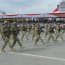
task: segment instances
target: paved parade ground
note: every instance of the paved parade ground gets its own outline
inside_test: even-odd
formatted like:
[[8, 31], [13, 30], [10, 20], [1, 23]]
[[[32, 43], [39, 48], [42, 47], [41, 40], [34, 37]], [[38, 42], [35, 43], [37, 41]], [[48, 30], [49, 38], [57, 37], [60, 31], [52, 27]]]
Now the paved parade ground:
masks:
[[0, 65], [65, 65], [65, 0], [40, 0], [42, 1], [38, 0], [0, 0]]
[[[49, 43], [48, 42], [46, 46], [45, 44], [43, 45], [39, 40], [38, 45], [39, 46], [34, 46], [34, 40], [33, 42], [29, 36], [29, 40], [23, 39], [25, 40], [21, 40], [21, 36], [20, 38], [22, 45], [26, 48], [22, 48], [22, 50], [18, 45], [17, 43], [14, 48], [16, 49], [16, 52], [12, 52], [8, 46], [6, 47], [6, 51], [8, 52], [1, 52], [0, 55], [0, 65], [65, 65], [65, 41], [63, 41], [59, 38], [57, 42], [55, 44], [51, 39]], [[0, 49], [2, 47], [3, 43], [2, 39], [0, 37]], [[48, 38], [43, 38], [43, 35], [42, 37], [43, 39], [46, 43], [46, 39]], [[64, 38], [65, 40], [65, 36], [63, 36]]]

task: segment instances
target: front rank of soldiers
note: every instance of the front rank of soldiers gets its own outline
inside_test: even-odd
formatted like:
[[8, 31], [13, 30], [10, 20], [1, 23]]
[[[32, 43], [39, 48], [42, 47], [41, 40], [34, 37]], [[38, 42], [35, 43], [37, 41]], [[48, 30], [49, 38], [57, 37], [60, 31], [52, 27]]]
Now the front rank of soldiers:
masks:
[[[12, 24], [7, 21], [6, 21], [1, 25], [3, 26], [1, 32], [2, 38], [4, 42], [4, 44], [1, 50], [1, 51], [5, 52], [5, 50], [4, 50], [7, 45], [11, 48], [11, 50], [15, 51], [13, 47], [14, 47], [17, 41], [19, 45], [22, 49], [22, 45], [18, 37], [18, 35], [20, 31], [20, 30], [17, 25], [16, 22], [13, 22]], [[10, 38], [12, 34], [13, 42], [13, 43], [10, 42]]]
[[3, 26], [1, 30], [2, 36], [2, 38], [4, 42], [4, 44], [1, 50], [2, 51], [6, 52], [4, 51], [6, 50], [4, 50], [7, 45], [14, 51], [14, 50], [11, 46], [10, 38], [11, 32], [11, 24], [9, 22], [5, 21], [2, 25]]
[[[22, 49], [22, 45], [21, 41], [25, 41], [25, 37], [24, 39], [25, 36], [27, 40], [28, 41], [32, 39], [33, 42], [34, 40], [34, 45], [37, 46], [38, 46], [38, 42], [39, 40], [44, 44], [42, 45], [47, 44], [48, 44], [48, 43], [51, 38], [54, 42], [55, 43], [59, 37], [63, 40], [61, 41], [64, 41], [62, 34], [63, 36], [65, 30], [64, 28], [65, 28], [64, 26], [60, 26], [62, 25], [60, 24], [59, 23], [54, 25], [54, 23], [52, 26], [52, 23], [48, 23], [44, 24], [44, 28], [38, 23], [34, 23], [30, 25], [31, 24], [26, 25], [28, 24], [21, 24], [23, 25], [19, 27], [19, 26], [16, 22], [10, 23], [9, 21], [5, 21], [1, 26], [0, 30], [1, 32], [2, 38], [4, 42], [3, 46], [1, 50], [1, 51], [5, 51], [5, 47], [8, 45], [11, 49], [13, 51], [15, 51], [14, 47], [16, 44], [17, 41], [18, 43], [18, 44]], [[23, 40], [20, 40], [19, 35], [20, 34], [21, 35], [22, 39]], [[11, 44], [10, 40], [11, 42], [11, 35], [12, 37], [12, 41], [13, 41]], [[43, 29], [44, 32], [42, 32], [42, 27]], [[48, 41], [43, 40], [45, 39]], [[63, 31], [62, 32], [62, 30], [63, 30]], [[21, 32], [22, 33], [20, 33], [20, 32]], [[42, 35], [42, 33], [43, 33], [43, 34]], [[30, 37], [30, 38], [29, 39], [29, 37]], [[42, 39], [42, 37], [43, 37], [43, 38]]]

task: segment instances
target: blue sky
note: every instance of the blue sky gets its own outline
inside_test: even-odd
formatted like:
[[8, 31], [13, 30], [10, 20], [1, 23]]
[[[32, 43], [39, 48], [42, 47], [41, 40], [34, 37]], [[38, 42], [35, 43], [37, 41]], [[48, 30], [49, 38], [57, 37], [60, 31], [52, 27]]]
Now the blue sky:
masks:
[[0, 0], [0, 11], [4, 11], [8, 14], [17, 14], [15, 13], [20, 14], [33, 13], [45, 13], [52, 12], [54, 8], [55, 9], [57, 7], [57, 3], [58, 4], [63, 0]]

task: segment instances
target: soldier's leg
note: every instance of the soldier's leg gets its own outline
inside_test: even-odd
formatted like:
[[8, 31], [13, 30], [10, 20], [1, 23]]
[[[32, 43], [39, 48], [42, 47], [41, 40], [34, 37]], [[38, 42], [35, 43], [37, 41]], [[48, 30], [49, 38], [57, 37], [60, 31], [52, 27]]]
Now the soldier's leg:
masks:
[[55, 39], [56, 41], [57, 34], [56, 30], [55, 33]]
[[27, 41], [28, 39], [27, 32], [25, 30], [25, 34]]
[[16, 40], [21, 48], [22, 48], [22, 45], [19, 39], [20, 38], [16, 38]]
[[31, 33], [29, 29], [28, 33], [28, 37], [29, 37]]
[[5, 36], [4, 43], [4, 44], [2, 48], [2, 51], [4, 51], [4, 47], [5, 48], [7, 44], [7, 40]]
[[32, 34], [32, 41], [34, 39], [35, 35], [36, 34]]
[[12, 51], [15, 51], [11, 45], [10, 38], [7, 38], [7, 43], [9, 47], [10, 47]]
[[24, 33], [24, 32], [22, 32], [22, 39], [23, 41]]
[[2, 33], [2, 38], [4, 42], [5, 38], [5, 37]]
[[33, 31], [31, 31], [32, 39], [33, 40], [35, 36], [35, 32]]
[[62, 30], [62, 36], [64, 34], [64, 30]]
[[46, 30], [45, 35], [45, 39], [47, 37], [48, 33]]
[[55, 44], [55, 40], [53, 35], [53, 33], [51, 37]]
[[62, 30], [62, 36], [65, 32], [65, 30]]
[[35, 42], [35, 46], [38, 46], [37, 43], [39, 40], [39, 35], [37, 35], [36, 38]]
[[41, 35], [39, 38], [44, 45], [45, 43], [41, 37]]
[[16, 38], [14, 39], [13, 40], [13, 44], [11, 45], [12, 49], [15, 45], [16, 43]]
[[32, 41], [34, 39], [35, 35], [36, 34], [32, 34]]
[[6, 42], [2, 48], [2, 51], [4, 51], [4, 47], [5, 48], [7, 44]]
[[57, 34], [56, 39], [56, 41], [59, 37], [59, 34]]
[[11, 48], [11, 43], [9, 38], [7, 38], [7, 42], [9, 47]]
[[43, 38], [42, 40], [41, 36], [39, 36], [40, 39], [43, 44]]
[[64, 41], [62, 34], [59, 35], [62, 40]]
[[23, 39], [24, 35], [23, 33], [22, 35], [22, 39]]
[[50, 33], [47, 41], [47, 44], [51, 38], [51, 34]]

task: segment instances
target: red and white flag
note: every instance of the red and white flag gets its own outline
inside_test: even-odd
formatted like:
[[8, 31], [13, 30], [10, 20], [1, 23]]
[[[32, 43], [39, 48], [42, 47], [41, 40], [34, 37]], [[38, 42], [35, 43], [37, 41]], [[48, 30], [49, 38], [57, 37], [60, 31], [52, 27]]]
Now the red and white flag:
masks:
[[57, 12], [58, 10], [59, 12], [59, 8], [57, 8], [53, 10], [53, 13]]

